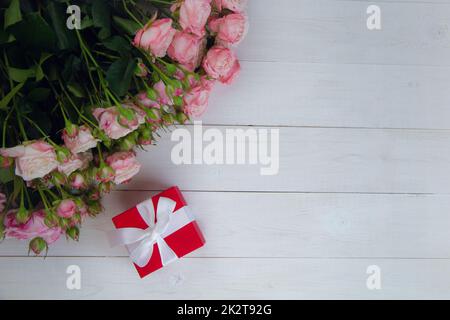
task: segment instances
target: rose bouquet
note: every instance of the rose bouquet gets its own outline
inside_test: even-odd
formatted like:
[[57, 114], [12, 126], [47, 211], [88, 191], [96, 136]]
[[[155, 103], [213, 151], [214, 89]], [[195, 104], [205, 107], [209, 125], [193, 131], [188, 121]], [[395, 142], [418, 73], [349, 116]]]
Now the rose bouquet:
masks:
[[116, 1], [96, 0], [74, 1], [52, 0], [0, 0], [0, 130], [2, 139], [0, 153], [0, 237], [30, 240], [30, 250], [38, 254], [63, 235], [76, 241], [79, 236], [79, 227], [87, 216], [93, 217], [101, 212], [101, 195], [110, 191], [113, 186], [127, 182], [141, 169], [135, 153], [136, 148], [153, 144], [159, 129], [186, 122], [192, 117], [200, 117], [206, 109], [211, 91], [216, 82], [230, 84], [241, 69], [233, 49], [244, 37], [247, 29], [243, 0], [152, 0], [140, 1], [128, 0]]

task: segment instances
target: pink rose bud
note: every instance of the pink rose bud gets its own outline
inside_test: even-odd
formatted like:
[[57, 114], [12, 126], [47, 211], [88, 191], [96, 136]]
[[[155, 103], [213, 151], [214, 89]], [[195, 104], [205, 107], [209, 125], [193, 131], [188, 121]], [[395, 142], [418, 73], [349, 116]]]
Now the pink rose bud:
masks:
[[76, 203], [72, 200], [70, 199], [64, 199], [66, 200], [62, 200], [58, 206], [56, 211], [58, 216], [64, 218], [71, 218], [77, 211], [77, 207]]
[[16, 221], [20, 224], [25, 224], [30, 218], [30, 213], [25, 207], [21, 206], [18, 210], [15, 217]]
[[88, 199], [93, 201], [97, 201], [100, 200], [101, 196], [100, 191], [95, 189], [93, 189], [88, 195]]
[[69, 228], [66, 230], [66, 235], [72, 239], [76, 241], [80, 240], [79, 239], [79, 232], [80, 234], [78, 227], [74, 226]]
[[181, 112], [178, 112], [176, 115], [176, 119], [178, 123], [183, 124], [187, 121], [188, 121], [188, 118], [185, 113]]
[[172, 26], [172, 19], [166, 18], [165, 19], [161, 19], [151, 22], [137, 32], [133, 41], [133, 45], [148, 51], [152, 54], [157, 57], [165, 57], [167, 49], [172, 41], [176, 31]]
[[89, 214], [94, 216], [100, 213], [103, 209], [102, 205], [101, 205], [100, 201], [96, 201], [89, 203], [88, 210]]
[[119, 145], [119, 149], [122, 151], [131, 151], [136, 145], [138, 134], [138, 133], [136, 130], [135, 132], [131, 133], [125, 137], [120, 140]]
[[170, 58], [179, 62], [182, 66], [190, 71], [194, 71], [200, 64], [202, 59], [203, 52], [206, 46], [206, 38], [200, 38], [196, 36], [186, 32], [177, 32], [168, 50], [168, 54]]
[[153, 140], [153, 136], [152, 131], [150, 127], [146, 126], [147, 127], [142, 128], [139, 133], [138, 142], [141, 145], [148, 145], [152, 144]]
[[217, 43], [226, 46], [234, 46], [238, 44], [243, 40], [247, 33], [248, 29], [248, 25], [247, 18], [243, 15], [239, 13], [230, 14], [220, 19], [215, 20], [211, 23], [212, 29], [217, 29], [217, 35], [216, 39]]
[[104, 183], [112, 181], [114, 178], [115, 173], [113, 168], [102, 163], [99, 168], [97, 168], [96, 178], [98, 182], [100, 182]]
[[66, 128], [63, 132], [62, 137], [64, 141], [66, 147], [74, 154], [85, 152], [91, 149], [96, 147], [97, 143], [99, 140], [94, 138], [92, 134], [90, 129], [86, 126], [81, 126], [76, 130], [75, 134], [69, 134]]
[[164, 82], [161, 80], [155, 84], [153, 88], [157, 93], [158, 94], [158, 98], [157, 102], [161, 105], [172, 105], [173, 102], [171, 98], [169, 97], [168, 92], [169, 91], [166, 86]]
[[78, 126], [77, 126], [68, 120], [66, 122], [66, 126], [64, 130], [63, 131], [65, 134], [66, 135], [70, 137], [75, 137], [78, 133]]
[[68, 161], [72, 154], [71, 153], [68, 148], [62, 147], [56, 147], [55, 151], [57, 156], [57, 160], [61, 163]]
[[29, 251], [32, 251], [34, 254], [39, 255], [42, 251], [46, 250], [47, 252], [48, 248], [48, 245], [46, 241], [42, 238], [41, 237], [37, 237], [33, 239], [32, 239], [29, 244]]
[[200, 37], [204, 36], [205, 32], [205, 26], [210, 15], [211, 11], [211, 0], [185, 0], [182, 4], [180, 10], [180, 15], [179, 22], [184, 31], [188, 32]]
[[52, 172], [50, 181], [55, 185], [65, 185], [67, 181], [65, 174], [62, 174], [64, 173], [57, 171], [53, 171], [55, 172]]
[[220, 11], [224, 9], [227, 9], [231, 11], [240, 13], [244, 11], [246, 7], [247, 1], [248, 0], [213, 0], [215, 7]]
[[14, 158], [16, 165], [15, 173], [26, 181], [30, 181], [37, 178], [41, 178], [57, 168], [58, 164], [55, 151], [53, 147], [47, 143], [42, 141], [33, 142], [7, 149], [0, 149], [0, 155], [4, 157]]
[[106, 160], [107, 164], [111, 166], [111, 168], [115, 171], [114, 184], [121, 184], [127, 182], [134, 176], [138, 173], [141, 167], [140, 163], [137, 161], [136, 156], [133, 152], [117, 152], [110, 156]]
[[135, 71], [135, 75], [138, 77], [144, 78], [147, 77], [148, 74], [148, 70], [145, 64], [141, 61], [140, 60], [137, 64], [136, 70]]
[[13, 163], [13, 159], [11, 158], [0, 156], [0, 168], [9, 168]]
[[209, 81], [203, 78], [197, 84], [192, 87], [190, 91], [187, 92], [183, 98], [184, 100], [184, 111], [187, 115], [195, 117], [199, 117], [206, 111], [208, 104], [210, 94], [213, 87], [213, 82]]
[[7, 198], [6, 195], [0, 192], [0, 213], [2, 213], [4, 211], [6, 202], [7, 202]]
[[98, 108], [93, 111], [93, 114], [99, 123], [100, 128], [104, 131], [109, 138], [116, 140], [121, 138], [127, 135], [138, 128], [142, 124], [145, 122], [145, 112], [141, 110], [137, 107], [131, 104], [123, 105], [123, 108], [130, 109], [133, 111], [135, 116], [130, 120], [129, 120], [122, 116], [120, 114], [116, 107], [111, 107], [106, 109]]
[[78, 190], [85, 189], [87, 186], [86, 180], [85, 180], [84, 176], [80, 173], [75, 173], [70, 176], [70, 183], [71, 187]]
[[112, 182], [103, 182], [99, 184], [98, 189], [99, 187], [99, 192], [103, 194], [109, 194], [111, 191], [113, 184], [112, 186]]
[[89, 163], [93, 160], [93, 156], [91, 152], [90, 151], [88, 152], [80, 153], [75, 155], [71, 154], [71, 157], [64, 162], [59, 164], [58, 167], [58, 171], [65, 174], [67, 176], [68, 176], [77, 170], [86, 169], [89, 165]]
[[157, 103], [158, 96], [156, 92], [153, 88], [149, 88], [147, 91], [139, 93], [136, 97], [139, 104], [144, 107], [147, 108], [160, 108], [160, 106], [158, 102]]
[[234, 53], [230, 49], [220, 46], [215, 46], [209, 50], [203, 62], [203, 66], [206, 72], [211, 78], [216, 79], [225, 84], [230, 84], [234, 79], [240, 70], [240, 65]]
[[40, 237], [44, 239], [46, 243], [50, 244], [58, 240], [62, 232], [61, 228], [57, 227], [49, 227], [46, 223], [46, 215], [43, 210], [37, 211], [31, 214], [31, 218], [24, 224], [19, 223], [16, 219], [17, 210], [10, 210], [6, 215], [5, 220], [4, 218], [5, 235], [6, 238], [13, 238], [23, 240], [31, 239], [36, 237]]

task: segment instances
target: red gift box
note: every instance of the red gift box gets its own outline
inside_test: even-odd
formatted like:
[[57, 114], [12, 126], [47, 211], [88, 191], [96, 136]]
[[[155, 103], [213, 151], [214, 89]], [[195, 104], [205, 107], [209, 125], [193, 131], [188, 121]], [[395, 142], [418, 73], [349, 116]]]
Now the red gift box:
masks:
[[117, 245], [121, 244], [126, 246], [141, 278], [145, 277], [151, 273], [201, 247], [205, 244], [204, 238], [178, 187], [173, 187], [160, 193], [130, 209], [116, 216], [112, 220], [116, 229], [110, 236], [112, 244]]

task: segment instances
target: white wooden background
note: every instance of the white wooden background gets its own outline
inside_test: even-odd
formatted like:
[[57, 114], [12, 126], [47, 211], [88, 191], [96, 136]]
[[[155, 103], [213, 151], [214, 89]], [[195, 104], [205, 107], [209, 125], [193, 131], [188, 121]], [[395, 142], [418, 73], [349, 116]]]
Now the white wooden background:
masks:
[[[275, 176], [260, 176], [258, 166], [174, 166], [170, 160], [171, 143], [168, 133], [151, 152], [139, 155], [145, 167], [133, 183], [107, 197], [105, 214], [83, 226], [80, 243], [62, 241], [52, 247], [46, 259], [27, 257], [25, 243], [6, 241], [0, 245], [0, 298], [124, 298], [148, 299], [247, 298], [370, 298], [450, 298], [450, 0], [387, 0], [383, 1], [345, 0], [252, 0], [249, 6], [250, 33], [238, 51], [242, 62], [242, 75], [234, 85], [217, 89], [204, 123], [222, 130], [232, 126], [280, 129], [280, 174]], [[112, 229], [111, 217], [157, 191], [173, 185], [179, 185], [196, 215], [207, 239], [207, 246], [143, 280], [139, 279], [123, 248], [109, 248], [103, 231]], [[369, 4], [378, 4], [382, 11], [382, 31], [369, 31], [366, 27], [366, 10]], [[80, 265], [82, 273], [82, 289], [70, 291], [66, 287], [66, 268], [73, 264]], [[366, 288], [367, 268], [370, 264], [381, 267], [382, 290], [371, 291]]]

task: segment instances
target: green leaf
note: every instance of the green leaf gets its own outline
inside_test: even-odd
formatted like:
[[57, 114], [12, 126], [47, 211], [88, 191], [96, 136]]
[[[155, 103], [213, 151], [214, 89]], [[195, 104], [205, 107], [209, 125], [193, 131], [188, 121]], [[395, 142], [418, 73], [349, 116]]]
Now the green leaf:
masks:
[[81, 30], [92, 27], [94, 24], [92, 20], [92, 19], [89, 18], [91, 17], [85, 17], [81, 22], [81, 26], [80, 24]]
[[26, 69], [21, 69], [17, 68], [9, 67], [9, 75], [11, 79], [19, 83], [21, 83], [25, 82], [28, 78], [35, 77], [36, 75], [36, 71], [34, 68]]
[[67, 83], [67, 88], [74, 96], [78, 98], [82, 98], [85, 97], [85, 94], [83, 89], [81, 85], [77, 83], [69, 83], [68, 85]]
[[14, 174], [10, 168], [0, 168], [0, 182], [3, 184], [5, 184], [13, 180], [14, 178]]
[[0, 102], [0, 109], [6, 109], [6, 108], [8, 104], [11, 100], [23, 86], [25, 84], [22, 82], [15, 86]]
[[111, 32], [111, 13], [110, 8], [108, 4], [105, 0], [94, 0], [92, 7], [92, 12], [93, 22], [94, 26], [101, 28], [101, 29], [98, 35], [100, 39], [104, 39], [110, 36]]
[[69, 83], [74, 77], [74, 75], [78, 74], [80, 70], [81, 66], [81, 62], [80, 58], [74, 55], [69, 55], [71, 56], [66, 57], [63, 69], [61, 72], [62, 79]]
[[9, 7], [8, 8], [5, 12], [4, 26], [4, 30], [5, 29], [10, 26], [13, 25], [22, 20], [22, 17], [20, 9], [20, 1], [18, 0], [12, 0]]
[[16, 176], [13, 177], [14, 183], [14, 189], [13, 187], [12, 197], [13, 201], [15, 201], [20, 193], [22, 186], [23, 181], [20, 177]]
[[130, 43], [126, 40], [123, 38], [119, 36], [114, 36], [110, 38], [103, 41], [103, 44], [107, 49], [118, 52], [121, 54], [123, 54], [130, 51], [131, 47]]
[[30, 101], [36, 102], [40, 102], [45, 100], [49, 97], [50, 93], [50, 89], [42, 87], [37, 87], [39, 88], [35, 88], [30, 91], [27, 97]]
[[0, 45], [8, 42], [9, 38], [9, 34], [4, 30], [2, 30], [4, 29], [0, 30]]
[[62, 50], [69, 49], [73, 49], [77, 47], [78, 43], [75, 31], [68, 29], [66, 25], [66, 6], [52, 1], [48, 4], [47, 9], [50, 17], [51, 23], [55, 32], [58, 42], [58, 48]]
[[108, 70], [106, 75], [106, 79], [112, 91], [114, 91], [117, 95], [122, 96], [128, 92], [132, 78], [134, 74], [134, 71], [137, 65], [136, 61], [134, 59], [122, 58], [112, 64]]
[[9, 30], [12, 34], [17, 40], [20, 45], [27, 47], [43, 50], [49, 52], [54, 50], [57, 40], [57, 38], [54, 31], [42, 17], [37, 13], [32, 13], [26, 16], [25, 16], [23, 20], [11, 26]]
[[136, 33], [140, 28], [140, 27], [137, 23], [132, 20], [122, 18], [117, 16], [113, 16], [113, 20], [118, 27], [119, 27], [130, 35], [135, 35]]
[[36, 65], [35, 70], [35, 76], [37, 81], [39, 81], [43, 79], [45, 75], [44, 74], [42, 67], [42, 65], [46, 60], [52, 56], [52, 54], [46, 53], [42, 53], [38, 64]]

